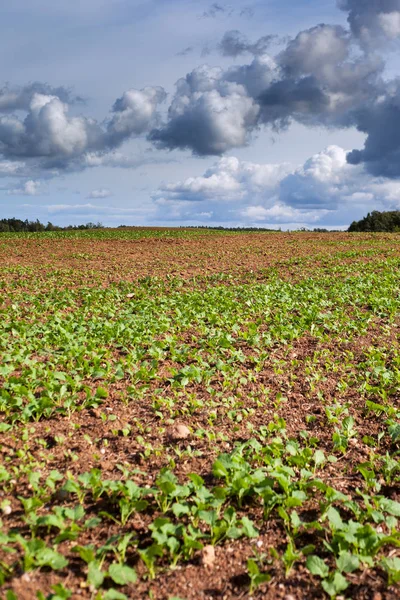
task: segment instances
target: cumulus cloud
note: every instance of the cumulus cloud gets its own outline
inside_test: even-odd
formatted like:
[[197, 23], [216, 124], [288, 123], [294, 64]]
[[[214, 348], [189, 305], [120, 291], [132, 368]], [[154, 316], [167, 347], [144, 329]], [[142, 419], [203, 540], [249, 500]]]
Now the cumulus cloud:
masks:
[[400, 37], [400, 0], [338, 0], [338, 7], [349, 13], [348, 20], [353, 35], [357, 37], [365, 47], [375, 46], [383, 41], [389, 41]]
[[40, 187], [41, 183], [37, 181], [32, 180], [28, 180], [20, 186], [9, 189], [7, 192], [8, 195], [29, 196], [36, 196], [40, 194]]
[[203, 65], [178, 81], [176, 85], [177, 91], [168, 111], [169, 122], [164, 126], [151, 132], [149, 139], [161, 148], [189, 148], [197, 155], [214, 154], [221, 154], [233, 147], [245, 145], [248, 141], [251, 130], [256, 126], [259, 109], [254, 100], [248, 96], [243, 86], [234, 82], [225, 81], [223, 70], [219, 68], [213, 68]]
[[215, 223], [240, 222], [248, 224], [303, 224], [344, 225], [361, 216], [369, 208], [391, 209], [400, 207], [400, 182], [372, 177], [364, 172], [361, 167], [352, 167], [346, 160], [346, 150], [336, 146], [330, 146], [323, 151], [314, 155], [296, 169], [287, 164], [259, 164], [240, 160], [234, 157], [222, 158], [201, 176], [188, 178], [183, 181], [163, 184], [152, 196], [157, 210], [156, 217], [165, 219], [168, 215], [174, 220], [199, 220], [201, 215]]
[[124, 93], [121, 98], [117, 99], [112, 108], [113, 116], [107, 127], [106, 144], [111, 147], [119, 145], [123, 141], [133, 135], [140, 135], [147, 131], [151, 125], [155, 125], [158, 105], [166, 99], [166, 93], [162, 87], [147, 87], [141, 90], [130, 90]]
[[377, 176], [381, 175], [389, 177], [400, 177], [400, 82], [396, 81], [393, 85], [389, 86], [386, 92], [372, 102], [358, 109], [357, 114], [357, 128], [367, 135], [364, 150], [354, 150], [348, 154], [348, 162], [354, 165], [364, 163], [370, 173]]
[[[154, 88], [148, 87], [141, 90], [128, 90], [113, 105], [111, 118], [100, 125], [95, 119], [82, 116], [73, 116], [69, 114], [70, 105], [61, 98], [67, 99], [66, 92], [59, 95], [39, 93], [35, 84], [34, 89], [24, 90], [19, 101], [16, 97], [11, 101], [9, 94], [3, 93], [3, 114], [0, 118], [0, 153], [4, 161], [36, 160], [37, 168], [58, 169], [65, 169], [79, 159], [83, 159], [88, 154], [98, 153], [103, 154], [119, 146], [126, 140], [134, 136], [139, 136], [152, 128], [157, 122], [157, 105], [165, 99], [165, 91], [159, 87]], [[19, 108], [27, 112], [25, 118], [21, 118], [14, 113], [8, 113], [13, 101], [15, 110]]]
[[86, 197], [88, 199], [102, 199], [107, 198], [112, 196], [112, 192], [108, 189], [106, 188], [102, 188], [100, 189], [96, 189], [91, 191]]
[[353, 177], [353, 170], [346, 160], [346, 151], [336, 146], [330, 146], [324, 151], [313, 156], [292, 173], [283, 178], [279, 186], [279, 198], [286, 204], [300, 208], [315, 209], [327, 208], [335, 209], [340, 202], [344, 187], [348, 186]]
[[170, 200], [192, 201], [202, 201], [206, 199], [228, 201], [239, 201], [249, 194], [254, 196], [267, 193], [275, 188], [282, 177], [290, 169], [288, 164], [258, 164], [240, 160], [235, 157], [226, 157], [221, 159], [205, 172], [203, 176], [189, 178], [183, 181], [162, 186], [155, 195], [155, 199], [166, 198]]
[[25, 111], [29, 110], [30, 105], [34, 95], [39, 94], [58, 97], [61, 101], [71, 104], [79, 102], [84, 102], [82, 98], [73, 95], [70, 90], [62, 86], [56, 87], [40, 82], [34, 82], [23, 86], [12, 86], [6, 85], [0, 88], [0, 112], [12, 112], [20, 110]]
[[[235, 147], [246, 145], [254, 132], [264, 125], [269, 125], [276, 129], [288, 126], [292, 120], [309, 125], [325, 125], [329, 127], [344, 127], [357, 126], [357, 109], [379, 96], [383, 85], [382, 76], [385, 62], [377, 55], [357, 53], [354, 38], [343, 27], [322, 24], [299, 33], [283, 50], [273, 57], [263, 51], [259, 54], [253, 50], [254, 57], [250, 64], [240, 65], [226, 69], [204, 65], [195, 69], [177, 82], [176, 91], [169, 108], [167, 122], [151, 132], [150, 139], [160, 147], [171, 149], [178, 148], [191, 150], [198, 155], [221, 154]], [[230, 54], [239, 53], [250, 47], [246, 40], [241, 38], [239, 32], [228, 32], [224, 46]]]
[[[372, 176], [400, 177], [400, 83], [396, 80], [388, 81], [382, 53], [376, 51], [374, 41], [397, 39], [400, 34], [400, 0], [338, 0], [339, 7], [348, 13], [349, 29], [338, 25], [320, 24], [300, 32], [273, 56], [270, 52], [271, 36], [267, 34], [253, 44], [237, 30], [227, 31], [219, 45], [224, 56], [237, 57], [246, 53], [252, 55], [248, 63], [223, 68], [206, 65], [196, 68], [177, 81], [175, 92], [162, 120], [159, 110], [166, 97], [164, 89], [156, 86], [125, 91], [113, 104], [109, 117], [102, 122], [69, 110], [75, 99], [67, 89], [36, 83], [19, 88], [4, 87], [0, 92], [0, 166], [0, 175], [8, 169], [11, 174], [10, 161], [25, 167], [24, 175], [33, 179], [41, 169], [55, 174], [64, 171], [125, 162], [112, 154], [127, 140], [145, 134], [156, 148], [189, 150], [196, 155], [221, 155], [235, 148], [246, 146], [263, 126], [278, 130], [289, 126], [294, 121], [310, 126], [325, 126], [329, 128], [355, 127], [366, 135], [365, 148], [351, 150], [346, 161], [355, 167], [364, 165]], [[211, 17], [226, 16], [237, 10], [225, 4], [213, 3], [203, 16]]]

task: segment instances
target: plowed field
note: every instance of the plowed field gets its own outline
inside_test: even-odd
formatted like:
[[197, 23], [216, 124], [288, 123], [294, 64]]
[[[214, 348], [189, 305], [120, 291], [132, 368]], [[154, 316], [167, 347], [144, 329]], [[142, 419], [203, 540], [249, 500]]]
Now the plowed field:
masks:
[[7, 599], [117, 599], [191, 600], [248, 598], [274, 600], [345, 598], [361, 600], [396, 599], [400, 594], [400, 346], [400, 234], [226, 233], [199, 230], [123, 229], [19, 235], [0, 233], [0, 597]]

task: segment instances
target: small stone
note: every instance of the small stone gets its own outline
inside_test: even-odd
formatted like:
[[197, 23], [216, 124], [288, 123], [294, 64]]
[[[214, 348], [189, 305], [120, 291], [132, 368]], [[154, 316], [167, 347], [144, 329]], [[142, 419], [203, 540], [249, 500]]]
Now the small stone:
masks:
[[201, 557], [201, 561], [203, 566], [209, 567], [213, 565], [215, 560], [215, 550], [213, 546], [209, 545], [206, 545], [202, 550]]
[[295, 600], [295, 597], [293, 595], [289, 594], [285, 596], [285, 600]]
[[2, 509], [3, 514], [7, 516], [11, 514], [12, 513], [12, 509], [10, 505], [4, 505]]
[[21, 580], [26, 583], [27, 583], [31, 582], [31, 578], [29, 574], [28, 573], [24, 573], [21, 577]]
[[127, 297], [125, 298], [130, 299], [134, 297], [134, 293], [130, 293], [125, 296]]
[[168, 437], [173, 441], [177, 441], [184, 440], [190, 437], [191, 433], [188, 427], [185, 425], [181, 423], [176, 423], [168, 429]]
[[382, 600], [382, 594], [379, 592], [375, 592], [373, 596], [373, 600]]
[[100, 451], [100, 452], [103, 456], [106, 452], [105, 448], [101, 448]]
[[263, 540], [258, 540], [256, 543], [257, 547], [260, 548], [263, 546]]

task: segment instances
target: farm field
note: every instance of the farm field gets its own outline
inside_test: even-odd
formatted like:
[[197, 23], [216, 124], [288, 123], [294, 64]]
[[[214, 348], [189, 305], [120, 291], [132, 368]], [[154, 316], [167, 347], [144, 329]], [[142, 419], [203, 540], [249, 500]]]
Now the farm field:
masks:
[[190, 600], [249, 598], [289, 600], [335, 598], [380, 600], [400, 597], [400, 346], [400, 234], [237, 233], [190, 229], [125, 229], [0, 235], [0, 597], [8, 600], [123, 599]]

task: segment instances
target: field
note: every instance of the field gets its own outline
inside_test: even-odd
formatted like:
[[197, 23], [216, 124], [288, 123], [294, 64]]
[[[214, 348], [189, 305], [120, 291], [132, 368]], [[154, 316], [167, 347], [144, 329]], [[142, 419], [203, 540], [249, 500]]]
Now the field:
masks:
[[6, 600], [120, 599], [187, 600], [250, 598], [291, 600], [333, 598], [380, 600], [400, 597], [400, 349], [400, 234], [233, 233], [195, 230], [123, 229], [37, 234], [0, 234], [0, 597]]

